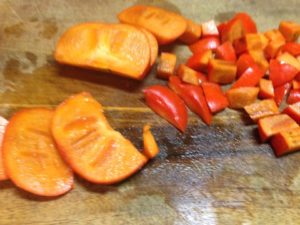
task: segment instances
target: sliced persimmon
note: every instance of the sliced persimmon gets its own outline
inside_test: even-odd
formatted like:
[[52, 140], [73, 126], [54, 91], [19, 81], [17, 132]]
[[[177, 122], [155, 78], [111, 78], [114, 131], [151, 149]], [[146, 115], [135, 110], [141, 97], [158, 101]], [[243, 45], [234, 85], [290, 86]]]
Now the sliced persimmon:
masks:
[[151, 126], [149, 124], [145, 124], [143, 128], [143, 141], [144, 149], [143, 153], [147, 158], [151, 159], [155, 157], [159, 152], [159, 149], [156, 141], [150, 129], [151, 129]]
[[4, 132], [8, 122], [6, 119], [0, 116], [0, 181], [2, 180], [6, 180], [8, 179], [7, 172], [6, 174], [5, 169], [3, 165], [2, 148], [2, 144]]
[[128, 177], [137, 171], [147, 162], [147, 158], [136, 149], [130, 141], [125, 138], [118, 132], [112, 129], [108, 123], [103, 113], [102, 107], [89, 93], [80, 93], [67, 99], [57, 107], [53, 118], [52, 131], [54, 138], [63, 157], [75, 172], [87, 180], [95, 183], [110, 184], [121, 181]]
[[11, 119], [6, 129], [3, 141], [3, 157], [5, 169], [9, 177], [16, 186], [34, 194], [44, 196], [57, 196], [65, 193], [73, 187], [73, 174], [71, 170], [63, 160], [60, 155], [56, 147], [50, 131], [52, 116], [53, 118], [53, 110], [42, 108], [36, 108], [34, 109], [28, 109], [17, 112]]
[[154, 65], [155, 62], [157, 58], [158, 54], [158, 44], [157, 40], [153, 34], [147, 30], [143, 28], [140, 28], [140, 29], [146, 36], [148, 40], [150, 47], [150, 69], [152, 65]]
[[58, 42], [55, 52], [55, 59], [60, 63], [106, 71], [136, 79], [142, 79], [148, 70], [150, 61], [150, 45], [147, 37], [145, 33], [136, 27], [124, 24], [116, 24], [87, 23], [77, 25], [67, 30], [62, 36]]
[[160, 45], [167, 44], [175, 40], [182, 35], [185, 31], [187, 27], [187, 23], [185, 18], [180, 15], [170, 11], [160, 8], [151, 6], [139, 5], [135, 5], [124, 10], [118, 14], [118, 18], [122, 23], [126, 23], [140, 26], [148, 30], [155, 35]]

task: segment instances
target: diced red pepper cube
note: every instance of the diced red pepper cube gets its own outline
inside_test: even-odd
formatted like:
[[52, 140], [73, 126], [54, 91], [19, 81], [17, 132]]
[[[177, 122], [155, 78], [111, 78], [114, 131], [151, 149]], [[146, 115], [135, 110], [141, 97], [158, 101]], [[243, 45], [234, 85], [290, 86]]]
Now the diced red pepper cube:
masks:
[[280, 115], [276, 115], [262, 118], [258, 120], [258, 129], [261, 141], [264, 142], [268, 140], [271, 136], [280, 132], [299, 127], [299, 126], [292, 118], [285, 114], [278, 114]]

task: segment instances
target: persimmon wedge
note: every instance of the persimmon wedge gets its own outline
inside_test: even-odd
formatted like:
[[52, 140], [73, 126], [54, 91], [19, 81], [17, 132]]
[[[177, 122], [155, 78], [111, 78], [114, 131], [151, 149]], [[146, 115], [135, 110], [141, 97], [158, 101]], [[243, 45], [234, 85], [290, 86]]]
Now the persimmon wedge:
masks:
[[136, 149], [130, 141], [125, 138], [118, 132], [112, 129], [104, 116], [102, 107], [89, 93], [80, 93], [70, 97], [57, 107], [53, 118], [52, 127], [52, 133], [61, 154], [73, 170], [82, 177], [91, 182], [102, 184], [112, 184], [123, 180], [137, 171], [147, 162], [147, 158]]
[[147, 72], [150, 65], [151, 55], [151, 51], [148, 34], [134, 26], [123, 24], [84, 23], [75, 26], [67, 30], [58, 41], [55, 52], [55, 58], [59, 63], [94, 69], [98, 70], [107, 71], [135, 79], [142, 79]]
[[37, 195], [44, 196], [56, 196], [61, 195], [69, 191], [73, 186], [73, 174], [71, 170], [63, 160], [60, 155], [56, 147], [50, 131], [53, 114], [53, 110], [42, 108], [36, 108], [32, 109], [27, 109], [17, 112], [10, 120], [5, 132], [3, 143], [3, 156], [4, 166], [8, 176], [14, 184], [20, 188]]
[[148, 30], [155, 35], [158, 41], [159, 45], [168, 44], [175, 40], [182, 35], [185, 31], [187, 27], [187, 22], [185, 18], [180, 15], [170, 11], [160, 8], [151, 6], [139, 5], [135, 5], [124, 10], [118, 14], [118, 18], [120, 22], [140, 26]]
[[4, 118], [0, 116], [0, 181], [3, 180], [7, 180], [8, 178], [7, 173], [5, 171], [4, 164], [3, 166], [2, 148], [3, 134], [4, 136], [5, 129], [8, 123], [8, 121]]

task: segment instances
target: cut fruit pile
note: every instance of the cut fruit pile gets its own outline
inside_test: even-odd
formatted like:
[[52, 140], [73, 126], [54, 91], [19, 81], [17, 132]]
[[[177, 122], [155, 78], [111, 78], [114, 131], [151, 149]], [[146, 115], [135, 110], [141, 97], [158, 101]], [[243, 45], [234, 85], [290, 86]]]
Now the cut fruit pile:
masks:
[[102, 107], [89, 93], [80, 93], [67, 99], [54, 110], [43, 108], [37, 108], [22, 110], [16, 113], [10, 120], [6, 127], [7, 121], [1, 117], [0, 123], [1, 125], [1, 138], [4, 134], [3, 143], [0, 153], [0, 180], [10, 179], [15, 185], [22, 189], [37, 195], [44, 196], [57, 196], [65, 193], [72, 189], [73, 185], [73, 171], [88, 181], [100, 184], [111, 184], [119, 182], [127, 178], [136, 172], [145, 165], [148, 160], [155, 157], [159, 151], [158, 147], [148, 125], [144, 126], [144, 152], [140, 153], [133, 145], [130, 141], [125, 138], [118, 132], [111, 128], [103, 113]]
[[[185, 32], [182, 32], [184, 26], [180, 14], [175, 17], [173, 13], [151, 7], [141, 6], [135, 6], [121, 12], [118, 16], [121, 22], [141, 26], [153, 33], [159, 44], [165, 44], [177, 40], [187, 44], [192, 54], [187, 60], [185, 64], [181, 64], [176, 68], [176, 55], [170, 52], [161, 52], [157, 68], [157, 77], [168, 80], [168, 86], [158, 85], [147, 87], [144, 91], [145, 101], [150, 108], [173, 125], [182, 132], [186, 130], [188, 118], [187, 108], [196, 113], [208, 126], [212, 123], [213, 115], [228, 107], [234, 109], [244, 109], [253, 121], [258, 123], [262, 141], [270, 140], [277, 156], [300, 149], [300, 138], [299, 130], [288, 132], [299, 122], [300, 110], [297, 104], [300, 100], [300, 45], [297, 41], [300, 31], [300, 24], [288, 21], [282, 21], [277, 29], [273, 29], [260, 34], [253, 19], [247, 13], [238, 13], [231, 19], [218, 25], [212, 20], [199, 24], [185, 18], [186, 24]], [[173, 30], [177, 37], [167, 38], [161, 29], [155, 29], [155, 25], [159, 22], [165, 21], [165, 24], [171, 23], [167, 15], [172, 15], [174, 22], [178, 24], [178, 29]], [[289, 105], [283, 112], [285, 120], [288, 116], [288, 121], [275, 122], [282, 115], [279, 108], [285, 97]], [[272, 117], [273, 125], [262, 120]], [[294, 120], [293, 126], [286, 126]]]
[[[246, 13], [237, 13], [228, 21], [217, 24], [212, 20], [199, 24], [176, 13], [152, 6], [137, 5], [127, 8], [118, 14], [118, 19], [123, 24], [109, 24], [97, 23], [81, 24], [69, 29], [60, 39], [56, 47], [55, 57], [58, 62], [79, 66], [109, 71], [118, 74], [136, 79], [142, 79], [149, 71], [154, 64], [158, 53], [158, 46], [172, 43], [177, 40], [187, 45], [192, 54], [185, 63], [176, 68], [177, 59], [175, 54], [168, 52], [161, 53], [157, 68], [157, 78], [168, 79], [168, 86], [154, 85], [145, 89], [144, 94], [146, 102], [152, 110], [172, 124], [182, 132], [186, 130], [188, 118], [187, 108], [197, 114], [209, 126], [213, 120], [213, 115], [228, 107], [234, 109], [244, 109], [254, 121], [258, 123], [259, 131], [273, 130], [272, 135], [268, 136], [277, 155], [300, 149], [300, 144], [296, 146], [288, 144], [299, 142], [297, 132], [280, 134], [285, 130], [277, 129], [286, 125], [275, 124], [276, 130], [260, 121], [265, 117], [273, 116], [281, 113], [279, 107], [285, 98], [289, 106], [281, 112], [288, 115], [290, 119], [299, 122], [300, 114], [298, 103], [300, 99], [300, 44], [296, 42], [300, 34], [300, 24], [289, 21], [282, 21], [276, 29], [272, 29], [265, 32], [258, 32], [254, 20]], [[267, 138], [260, 132], [263, 141]]]

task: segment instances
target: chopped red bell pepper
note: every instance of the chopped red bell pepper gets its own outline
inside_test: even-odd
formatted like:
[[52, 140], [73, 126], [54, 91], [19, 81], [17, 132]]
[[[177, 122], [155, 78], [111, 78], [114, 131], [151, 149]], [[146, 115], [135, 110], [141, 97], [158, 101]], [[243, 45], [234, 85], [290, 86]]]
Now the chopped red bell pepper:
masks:
[[243, 13], [237, 13], [231, 20], [227, 22], [226, 26], [222, 29], [221, 36], [222, 43], [223, 42], [228, 41], [233, 42], [233, 41], [242, 37], [246, 34], [249, 33], [256, 33], [257, 31], [256, 24], [248, 14], [241, 12]]
[[264, 51], [262, 50], [252, 50], [248, 51], [249, 55], [253, 58], [256, 64], [265, 72], [269, 69], [269, 64], [266, 58], [265, 59]]
[[219, 30], [219, 36], [221, 34], [226, 26], [226, 22], [224, 22], [217, 25], [218, 32]]
[[223, 60], [216, 59], [212, 59], [209, 61], [208, 68], [208, 80], [211, 82], [213, 82], [221, 84], [228, 84], [234, 81], [235, 80], [237, 68], [234, 62], [231, 62]]
[[243, 54], [238, 58], [237, 63], [237, 77], [240, 77], [245, 71], [245, 70], [254, 64], [255, 64], [255, 62], [253, 58], [247, 53], [244, 53], [246, 54]]
[[281, 48], [285, 43], [285, 40], [283, 40], [277, 39], [279, 40], [274, 40], [269, 42], [267, 46], [264, 50], [264, 51], [266, 58], [271, 59], [275, 58], [279, 53]]
[[231, 19], [231, 20], [226, 23], [226, 24], [222, 29], [221, 36], [220, 34], [222, 43], [228, 41], [232, 43], [234, 42], [234, 40], [238, 39], [244, 36], [245, 34], [245, 32], [242, 21], [237, 19]]
[[198, 86], [186, 84], [182, 84], [179, 78], [175, 76], [171, 76], [168, 84], [170, 88], [180, 96], [190, 109], [192, 111], [198, 115], [199, 115], [202, 120], [208, 125], [210, 125], [212, 121], [212, 115], [208, 107], [203, 91], [201, 86]]
[[186, 44], [192, 44], [196, 42], [201, 37], [202, 31], [201, 26], [197, 24], [191, 20], [187, 19], [186, 21], [187, 23], [187, 27], [185, 31], [178, 39]]
[[280, 132], [274, 135], [271, 140], [271, 144], [275, 153], [275, 154], [277, 157], [290, 153], [300, 150], [300, 127], [298, 127], [296, 128]]
[[244, 108], [245, 110], [248, 114], [251, 119], [255, 122], [259, 119], [264, 117], [273, 115], [278, 114], [279, 114], [279, 110], [274, 100], [272, 99], [266, 99], [268, 100], [264, 100], [245, 106]]
[[168, 79], [169, 76], [174, 75], [175, 68], [176, 64], [176, 58], [177, 58], [175, 54], [163, 52], [164, 53], [161, 53], [160, 59], [157, 68], [157, 75], [159, 78]]
[[181, 64], [178, 69], [177, 71], [177, 75], [180, 77], [183, 82], [195, 85], [200, 85], [202, 82], [207, 81], [207, 77], [203, 74], [194, 70], [183, 64]]
[[210, 60], [211, 58], [212, 60], [213, 56], [212, 50], [203, 50], [205, 51], [196, 53], [189, 58], [186, 64], [189, 67], [195, 70], [202, 71], [204, 72], [207, 71], [207, 67]]
[[262, 77], [264, 76], [264, 72], [255, 64], [254, 64], [248, 68], [239, 78], [233, 85], [231, 88], [246, 87], [253, 87], [257, 85]]
[[213, 36], [217, 36], [217, 37], [219, 36], [219, 32], [215, 22], [214, 20], [212, 20], [202, 23], [202, 33], [203, 37]]
[[182, 132], [184, 132], [186, 128], [187, 124], [187, 116], [188, 118], [187, 110], [183, 101], [172, 91], [168, 88], [164, 86], [158, 85], [153, 85], [143, 90], [144, 94], [147, 105], [155, 112], [162, 117], [172, 124]]
[[214, 56], [218, 59], [226, 60], [227, 61], [231, 61], [235, 62], [236, 60], [236, 55], [235, 51], [231, 42], [227, 41], [222, 44], [223, 45], [218, 46], [216, 50], [216, 55]]
[[289, 42], [282, 46], [281, 51], [283, 52], [287, 52], [294, 56], [295, 57], [299, 56], [300, 54], [300, 44], [298, 43], [293, 42]]
[[229, 107], [235, 109], [241, 109], [245, 107], [245, 106], [253, 103], [256, 101], [259, 90], [259, 88], [255, 87], [239, 87], [241, 88], [229, 89], [226, 93], [226, 95], [229, 102]]
[[300, 81], [294, 79], [292, 82], [292, 89], [300, 89]]
[[294, 67], [298, 70], [299, 73], [300, 69], [300, 63], [294, 56], [287, 52], [286, 52], [282, 54], [277, 57], [277, 59], [281, 62], [289, 64]]
[[277, 105], [279, 106], [281, 103], [284, 97], [285, 96], [286, 96], [289, 91], [291, 87], [291, 83], [285, 83], [284, 85], [278, 86], [274, 88], [274, 99]]
[[228, 107], [229, 103], [225, 95], [222, 91], [221, 87], [218, 84], [210, 82], [204, 82], [203, 81], [202, 86], [206, 100], [210, 110], [212, 113], [216, 113], [223, 110], [227, 107]]
[[249, 33], [257, 33], [257, 29], [256, 24], [249, 14], [248, 14], [244, 12], [240, 12], [235, 15], [235, 19], [236, 18], [242, 21], [243, 26], [246, 34]]
[[279, 115], [275, 115], [259, 119], [258, 124], [258, 129], [261, 141], [264, 142], [272, 136], [277, 133], [291, 129], [299, 127], [299, 126], [292, 118], [285, 114], [277, 114]]
[[270, 67], [269, 71], [270, 71], [269, 77], [272, 82], [274, 87], [277, 87], [289, 82], [293, 80], [294, 79], [298, 72], [299, 71], [292, 66], [286, 63], [280, 63], [279, 60], [275, 59], [272, 59], [270, 62]]
[[298, 89], [294, 89], [292, 90], [291, 90], [288, 96], [287, 101], [288, 104], [293, 104], [300, 101], [300, 90]]
[[191, 45], [189, 45], [189, 49], [195, 54], [195, 53], [202, 52], [206, 50], [214, 50], [220, 45], [220, 41], [218, 37], [207, 37], [198, 41]]
[[300, 102], [296, 102], [296, 103], [289, 105], [283, 110], [283, 114], [284, 113], [288, 115], [293, 119], [299, 124], [300, 122]]
[[270, 42], [276, 40], [280, 40], [284, 42], [285, 42], [285, 38], [284, 37], [278, 29], [271, 29], [273, 30], [266, 31], [264, 34], [265, 36]]
[[259, 87], [260, 89], [259, 94], [259, 98], [266, 99], [270, 98], [274, 98], [274, 88], [271, 80], [263, 79], [262, 78], [259, 82]]
[[285, 38], [287, 42], [293, 42], [297, 40], [300, 34], [300, 24], [294, 22], [288, 21], [282, 21], [279, 26], [279, 31], [282, 33]]
[[262, 50], [267, 46], [268, 42], [268, 40], [263, 34], [259, 33], [250, 33], [248, 34], [247, 34], [241, 38], [234, 41], [234, 47], [237, 55], [253, 50]]

